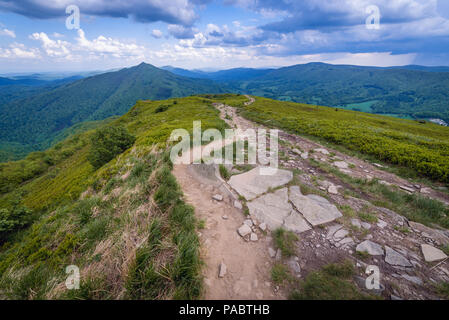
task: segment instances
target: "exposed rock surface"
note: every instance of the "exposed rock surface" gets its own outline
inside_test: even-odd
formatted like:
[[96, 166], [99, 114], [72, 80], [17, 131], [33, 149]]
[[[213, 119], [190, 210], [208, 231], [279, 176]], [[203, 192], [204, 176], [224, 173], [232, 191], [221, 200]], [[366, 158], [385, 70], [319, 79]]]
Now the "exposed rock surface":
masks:
[[261, 195], [265, 193], [271, 188], [276, 188], [285, 185], [293, 179], [293, 174], [291, 171], [278, 169], [275, 174], [271, 175], [262, 175], [260, 169], [262, 168], [258, 167], [245, 173], [238, 175], [233, 175], [229, 181], [229, 185], [236, 190], [237, 193], [243, 197], [248, 200], [252, 200]]
[[387, 246], [385, 246], [386, 252], [385, 261], [389, 264], [395, 266], [408, 267], [412, 267], [412, 265], [409, 260], [402, 255], [391, 248]]
[[328, 200], [320, 196], [316, 195], [306, 195], [308, 196], [302, 195], [299, 186], [291, 186], [290, 189], [290, 199], [293, 204], [297, 210], [301, 213], [308, 222], [314, 226], [316, 226], [330, 222], [342, 216], [341, 212], [337, 209], [335, 205], [331, 204]]
[[375, 256], [380, 255], [384, 255], [384, 251], [382, 247], [380, 245], [369, 240], [367, 240], [357, 245], [356, 250], [358, 252], [365, 252], [369, 254], [370, 255]]

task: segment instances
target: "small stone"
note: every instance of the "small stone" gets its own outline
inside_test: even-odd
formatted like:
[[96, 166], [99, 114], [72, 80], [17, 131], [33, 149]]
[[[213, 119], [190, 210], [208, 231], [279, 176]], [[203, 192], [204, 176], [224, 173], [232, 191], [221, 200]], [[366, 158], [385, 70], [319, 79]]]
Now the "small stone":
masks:
[[222, 218], [224, 220], [228, 220], [228, 216], [227, 215], [223, 215]]
[[246, 224], [244, 224], [238, 229], [238, 233], [239, 233], [241, 237], [245, 237], [246, 236], [252, 232], [251, 228]]
[[308, 159], [309, 155], [309, 153], [307, 152], [305, 152], [301, 154], [301, 158], [305, 160]]
[[250, 227], [254, 226], [253, 225], [253, 224], [252, 220], [248, 219], [244, 221], [244, 224], [248, 225]]
[[409, 187], [401, 185], [400, 187], [399, 185], [399, 188], [405, 191], [410, 193], [414, 193], [415, 191], [415, 190]]
[[338, 194], [338, 188], [336, 186], [332, 185], [330, 187], [329, 185], [328, 191], [327, 189], [328, 193], [336, 195]]
[[219, 278], [223, 278], [226, 274], [227, 273], [227, 269], [226, 265], [222, 262], [219, 266]]
[[443, 251], [432, 246], [427, 244], [422, 244], [421, 247], [424, 258], [426, 262], [430, 262], [439, 261], [447, 258], [447, 256]]
[[274, 258], [276, 256], [276, 252], [273, 248], [269, 247], [268, 250], [268, 252], [271, 258]]
[[371, 224], [370, 224], [366, 222], [361, 222], [362, 229], [363, 228], [367, 230], [370, 230], [371, 228]]
[[339, 240], [337, 239], [341, 239], [345, 237], [350, 233], [346, 230], [344, 229], [342, 229], [338, 231], [334, 234], [334, 239]]
[[250, 240], [254, 242], [257, 241], [258, 241], [258, 237], [256, 233], [251, 233], [250, 238]]
[[336, 225], [332, 225], [328, 227], [328, 232], [326, 236], [327, 239], [331, 239], [337, 231], [341, 229], [344, 226], [337, 224]]
[[243, 208], [242, 203], [239, 201], [235, 200], [234, 203], [234, 207], [240, 210]]
[[261, 223], [259, 226], [259, 227], [262, 231], [266, 231], [267, 227], [266, 223]]
[[392, 300], [399, 301], [403, 300], [401, 297], [397, 296], [392, 294], [391, 296], [390, 294], [390, 299]]
[[217, 201], [223, 201], [223, 196], [219, 194], [215, 194], [212, 198]]
[[432, 189], [424, 187], [420, 189], [420, 193], [423, 194], [430, 194], [432, 190]]
[[291, 150], [293, 151], [291, 152], [297, 153], [295, 154], [301, 155], [301, 151], [295, 148]]
[[379, 168], [383, 168], [384, 166], [380, 164], [376, 163], [373, 163], [374, 166]]

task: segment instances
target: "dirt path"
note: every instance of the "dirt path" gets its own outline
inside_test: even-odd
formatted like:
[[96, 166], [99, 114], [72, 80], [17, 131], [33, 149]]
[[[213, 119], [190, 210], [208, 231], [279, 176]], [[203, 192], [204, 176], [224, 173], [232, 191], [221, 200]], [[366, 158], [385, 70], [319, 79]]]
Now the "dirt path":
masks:
[[[202, 246], [202, 257], [205, 263], [204, 273], [205, 281], [205, 299], [222, 299], [226, 300], [237, 299], [278, 299], [283, 297], [276, 293], [270, 279], [270, 272], [272, 264], [271, 259], [268, 254], [268, 247], [272, 240], [268, 237], [262, 237], [256, 242], [247, 242], [237, 234], [237, 230], [245, 220], [242, 211], [234, 208], [232, 196], [224, 195], [224, 201], [216, 201], [211, 198], [216, 194], [224, 194], [216, 182], [205, 179], [192, 166], [176, 165], [173, 172], [182, 188], [186, 201], [194, 207], [198, 219], [205, 221], [205, 228], [200, 231]], [[226, 264], [227, 272], [223, 278], [218, 277], [220, 263]]]
[[[203, 274], [205, 278], [205, 286], [204, 299], [219, 299], [228, 300], [241, 299], [246, 300], [283, 299], [282, 293], [277, 291], [271, 281], [270, 273], [273, 262], [268, 253], [268, 248], [273, 241], [270, 237], [261, 235], [257, 241], [246, 241], [238, 235], [237, 230], [244, 222], [245, 217], [241, 209], [236, 209], [234, 205], [235, 197], [223, 187], [223, 183], [212, 174], [203, 172], [193, 165], [175, 165], [173, 172], [184, 193], [185, 200], [195, 208], [195, 212], [198, 219], [205, 221], [205, 228], [199, 232], [202, 245], [202, 257], [205, 263]], [[226, 273], [223, 278], [219, 277], [220, 264], [226, 265]], [[212, 142], [209, 148], [217, 149], [227, 142]], [[215, 194], [223, 195], [223, 201], [217, 201], [212, 198]], [[222, 119], [225, 119], [225, 113], [222, 112]]]

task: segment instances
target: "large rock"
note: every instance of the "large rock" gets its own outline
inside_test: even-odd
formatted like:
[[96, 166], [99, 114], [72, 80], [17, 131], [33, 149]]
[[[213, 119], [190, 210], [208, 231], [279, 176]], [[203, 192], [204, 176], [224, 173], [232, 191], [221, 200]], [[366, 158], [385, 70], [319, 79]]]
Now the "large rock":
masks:
[[375, 256], [379, 255], [379, 256], [384, 254], [384, 251], [382, 247], [378, 244], [368, 240], [367, 240], [357, 245], [356, 250], [358, 252], [365, 252], [369, 254], [370, 255]]
[[425, 261], [430, 262], [438, 261], [443, 260], [447, 258], [447, 256], [443, 251], [432, 246], [427, 244], [423, 244], [422, 243], [421, 248]]
[[311, 230], [311, 228], [307, 223], [303, 217], [295, 210], [292, 210], [292, 211], [289, 216], [284, 219], [284, 227], [285, 229], [293, 232], [300, 233], [310, 230]]
[[249, 201], [254, 199], [259, 196], [267, 192], [271, 188], [276, 188], [284, 185], [290, 182], [293, 178], [293, 173], [290, 171], [278, 169], [275, 174], [271, 175], [260, 175], [260, 166], [254, 169], [242, 174], [232, 176], [229, 181], [229, 185], [236, 190], [237, 193], [242, 196]]
[[320, 196], [314, 195], [306, 195], [308, 196], [302, 195], [299, 186], [292, 186], [290, 189], [290, 199], [295, 207], [304, 217], [312, 226], [316, 226], [330, 222], [342, 216], [342, 215], [335, 205], [331, 204], [328, 200]]
[[408, 259], [407, 259], [399, 253], [387, 246], [385, 246], [386, 252], [385, 261], [391, 265], [395, 266], [408, 267], [412, 267], [412, 264], [410, 263]]
[[292, 213], [293, 209], [291, 205], [288, 201], [288, 188], [283, 188], [273, 193], [269, 193], [254, 200], [247, 203], [248, 208], [251, 216], [254, 216], [258, 221], [266, 223], [267, 227], [271, 230], [281, 227], [284, 223], [284, 219], [288, 217]]
[[307, 231], [311, 229], [305, 220], [291, 205], [288, 200], [288, 188], [283, 188], [273, 193], [269, 193], [256, 199], [247, 203], [250, 214], [263, 224], [265, 224], [268, 229], [273, 230], [282, 227], [287, 230], [299, 233]]

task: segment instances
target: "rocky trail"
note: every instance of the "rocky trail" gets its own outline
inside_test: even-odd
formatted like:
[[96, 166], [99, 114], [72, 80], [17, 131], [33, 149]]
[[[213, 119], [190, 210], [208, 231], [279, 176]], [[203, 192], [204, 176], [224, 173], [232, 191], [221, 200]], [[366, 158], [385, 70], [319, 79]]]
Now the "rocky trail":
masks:
[[[377, 266], [381, 274], [381, 288], [374, 293], [388, 299], [438, 299], [433, 288], [435, 284], [449, 281], [449, 268], [446, 254], [438, 248], [449, 246], [449, 230], [432, 228], [413, 222], [391, 210], [371, 204], [369, 196], [360, 193], [330, 171], [321, 169], [316, 163], [323, 163], [351, 177], [369, 180], [378, 179], [380, 183], [389, 186], [398, 186], [403, 192], [418, 193], [449, 204], [448, 195], [425, 186], [417, 185], [384, 170], [380, 164], [370, 163], [323, 146], [308, 139], [280, 131], [280, 168], [274, 176], [260, 176], [259, 166], [247, 169], [227, 167], [233, 176], [226, 182], [221, 178], [217, 167], [204, 165], [175, 165], [174, 173], [183, 190], [187, 202], [195, 208], [198, 219], [205, 220], [205, 227], [200, 233], [204, 261], [205, 299], [285, 299], [288, 295], [287, 290], [274, 284], [271, 279], [271, 269], [275, 263], [284, 263], [296, 278], [302, 279], [309, 273], [331, 262], [337, 262], [349, 259], [355, 263], [357, 274], [353, 281], [364, 291], [367, 265]], [[275, 250], [271, 232], [280, 227], [293, 232], [299, 236], [293, 257], [282, 257], [280, 250]], [[255, 124], [241, 117], [232, 106], [216, 104], [222, 118], [230, 127], [242, 129], [257, 128]], [[349, 196], [343, 193], [347, 189], [352, 189], [357, 196]], [[248, 96], [248, 104], [254, 103], [254, 98]]]

